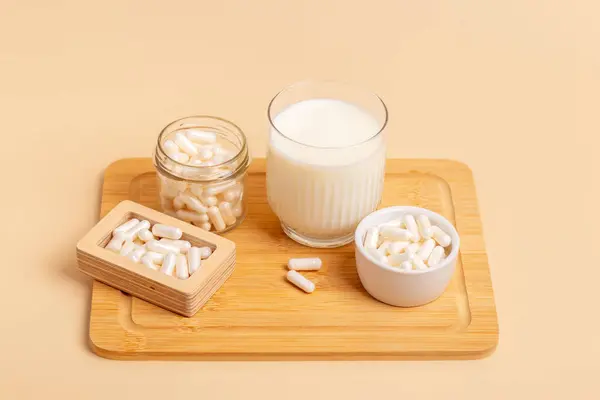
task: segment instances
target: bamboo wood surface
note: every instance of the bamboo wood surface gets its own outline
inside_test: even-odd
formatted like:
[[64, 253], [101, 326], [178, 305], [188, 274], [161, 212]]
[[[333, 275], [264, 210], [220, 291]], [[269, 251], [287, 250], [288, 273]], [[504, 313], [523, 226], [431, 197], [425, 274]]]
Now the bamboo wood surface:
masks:
[[[352, 244], [336, 249], [312, 249], [300, 245], [285, 236], [267, 203], [265, 193], [265, 162], [261, 159], [253, 161], [247, 178], [248, 216], [239, 227], [223, 235], [236, 243], [236, 264], [234, 273], [193, 318], [182, 317], [95, 281], [93, 287], [90, 323], [90, 338], [93, 350], [101, 356], [118, 359], [246, 359], [259, 360], [282, 359], [471, 359], [486, 356], [495, 349], [498, 339], [498, 327], [492, 288], [472, 174], [464, 164], [446, 160], [388, 160], [382, 207], [394, 205], [414, 205], [428, 208], [443, 215], [455, 224], [461, 238], [461, 250], [455, 274], [449, 287], [439, 299], [422, 307], [400, 308], [385, 305], [370, 297], [362, 287], [356, 272]], [[159, 210], [156, 176], [150, 159], [123, 159], [106, 168], [101, 203], [101, 218], [121, 201], [128, 199]], [[322, 271], [305, 274], [316, 284], [316, 291], [308, 296], [285, 281], [286, 264], [289, 257], [318, 256], [324, 261]]]

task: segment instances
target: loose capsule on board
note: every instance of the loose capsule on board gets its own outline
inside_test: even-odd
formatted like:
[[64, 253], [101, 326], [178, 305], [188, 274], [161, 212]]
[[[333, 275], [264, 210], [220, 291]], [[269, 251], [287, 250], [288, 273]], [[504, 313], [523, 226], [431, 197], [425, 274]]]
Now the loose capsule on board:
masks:
[[287, 280], [293, 284], [307, 293], [312, 293], [315, 289], [315, 284], [294, 270], [290, 270], [287, 274]]
[[301, 271], [316, 271], [321, 269], [322, 263], [321, 258], [293, 258], [288, 260], [288, 267], [290, 270]]
[[156, 236], [176, 240], [180, 239], [182, 235], [181, 229], [176, 227], [162, 224], [155, 224], [152, 228], [152, 233]]

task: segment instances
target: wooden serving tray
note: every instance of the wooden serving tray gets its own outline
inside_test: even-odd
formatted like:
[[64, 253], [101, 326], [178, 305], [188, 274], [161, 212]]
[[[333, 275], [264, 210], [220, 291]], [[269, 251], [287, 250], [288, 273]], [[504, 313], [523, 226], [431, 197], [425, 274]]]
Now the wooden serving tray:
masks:
[[[283, 233], [266, 200], [265, 179], [265, 163], [263, 159], [252, 162], [245, 187], [248, 198], [248, 217], [239, 227], [223, 235], [237, 244], [237, 261], [235, 272], [193, 318], [183, 317], [94, 281], [90, 320], [90, 339], [94, 352], [107, 358], [124, 359], [176, 359], [259, 360], [282, 359], [478, 359], [493, 352], [498, 342], [498, 325], [474, 184], [471, 172], [464, 164], [445, 160], [387, 160], [382, 207], [394, 205], [412, 205], [428, 208], [444, 216], [454, 223], [461, 237], [461, 250], [452, 282], [444, 294], [432, 303], [416, 308], [397, 308], [378, 302], [362, 288], [355, 267], [353, 244], [336, 249], [312, 249], [295, 243]], [[124, 159], [111, 164], [105, 172], [101, 210], [102, 217], [121, 201], [128, 199], [159, 210], [157, 179], [150, 159]], [[287, 260], [292, 257], [317, 256], [323, 260], [322, 271], [305, 273], [316, 285], [315, 293], [309, 295], [290, 285], [285, 278]]]

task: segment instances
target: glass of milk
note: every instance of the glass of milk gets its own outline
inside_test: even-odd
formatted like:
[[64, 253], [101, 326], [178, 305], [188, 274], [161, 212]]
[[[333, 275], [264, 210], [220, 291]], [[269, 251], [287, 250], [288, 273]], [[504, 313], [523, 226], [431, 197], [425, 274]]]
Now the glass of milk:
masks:
[[276, 95], [269, 105], [270, 136], [267, 160], [267, 190], [268, 202], [280, 221], [284, 232], [295, 241], [311, 247], [339, 247], [352, 241], [354, 231], [361, 219], [376, 209], [381, 201], [385, 161], [385, 145], [382, 133], [387, 123], [388, 116], [386, 106], [378, 96], [349, 85], [333, 82], [305, 81], [292, 85]]

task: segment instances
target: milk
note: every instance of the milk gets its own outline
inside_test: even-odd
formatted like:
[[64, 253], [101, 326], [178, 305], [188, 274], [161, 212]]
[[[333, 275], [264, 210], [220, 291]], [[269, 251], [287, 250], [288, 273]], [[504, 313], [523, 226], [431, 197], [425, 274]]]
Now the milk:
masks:
[[311, 99], [292, 104], [273, 117], [267, 163], [267, 192], [269, 204], [287, 231], [292, 230], [292, 236], [300, 236], [300, 241], [310, 245], [340, 245], [351, 241], [354, 230], [361, 219], [377, 208], [381, 198], [385, 157], [383, 138], [378, 133], [382, 126], [371, 114], [352, 104], [336, 99]]

